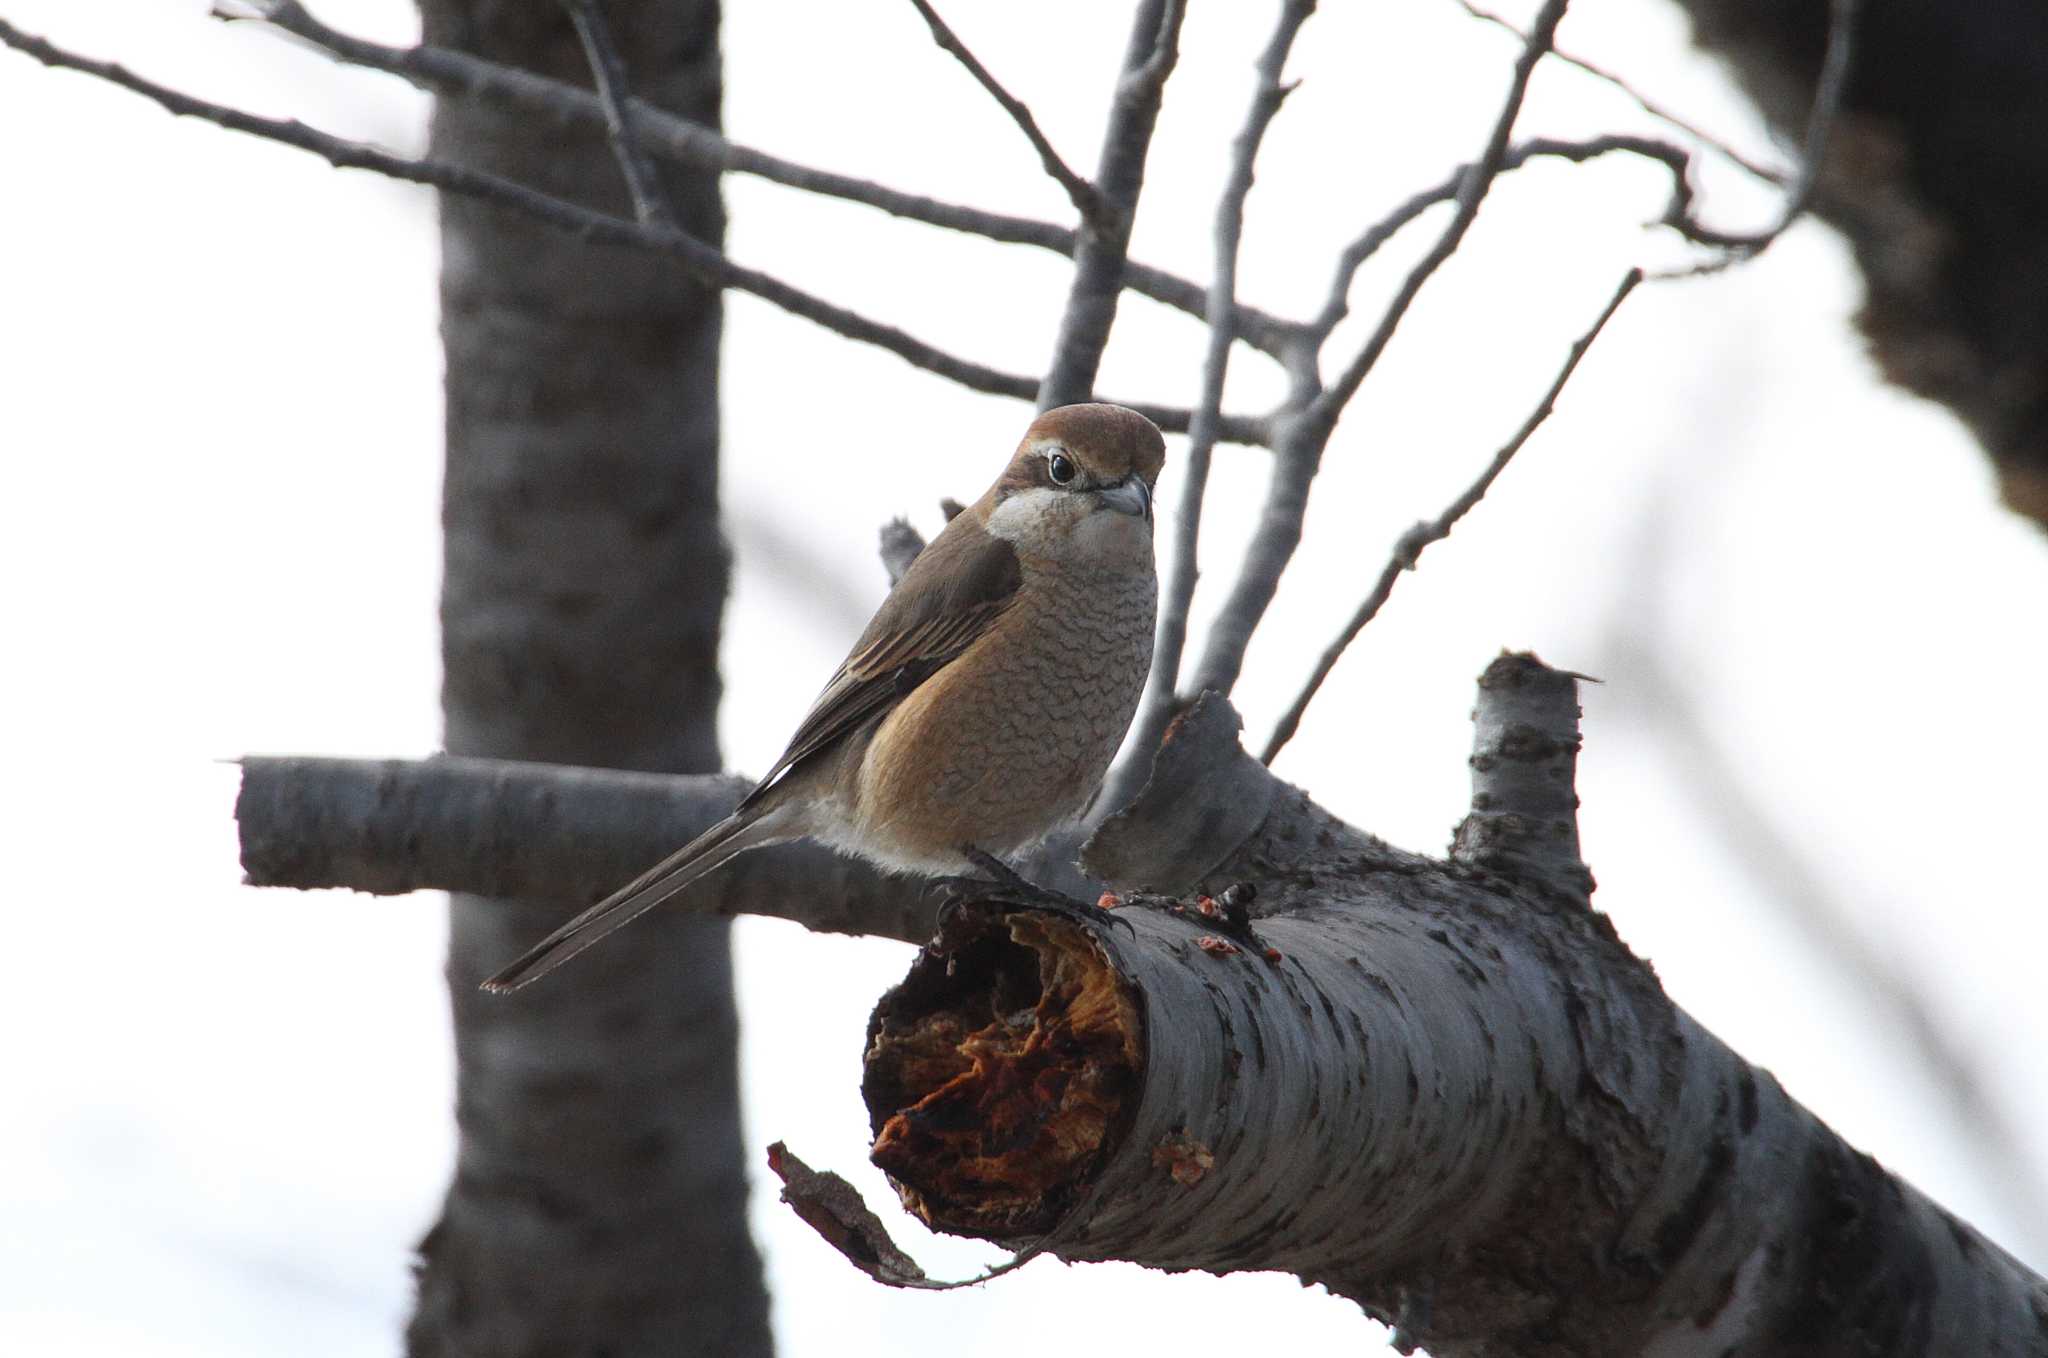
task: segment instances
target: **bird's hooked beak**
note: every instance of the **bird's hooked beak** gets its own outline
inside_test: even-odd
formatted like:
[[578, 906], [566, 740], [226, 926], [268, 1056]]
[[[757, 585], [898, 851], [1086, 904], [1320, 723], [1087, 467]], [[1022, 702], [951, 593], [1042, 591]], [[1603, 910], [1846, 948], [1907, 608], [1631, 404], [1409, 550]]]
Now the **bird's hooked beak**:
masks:
[[1116, 483], [1101, 487], [1095, 492], [1105, 506], [1119, 512], [1139, 517], [1150, 523], [1153, 518], [1151, 489], [1140, 475], [1134, 472]]

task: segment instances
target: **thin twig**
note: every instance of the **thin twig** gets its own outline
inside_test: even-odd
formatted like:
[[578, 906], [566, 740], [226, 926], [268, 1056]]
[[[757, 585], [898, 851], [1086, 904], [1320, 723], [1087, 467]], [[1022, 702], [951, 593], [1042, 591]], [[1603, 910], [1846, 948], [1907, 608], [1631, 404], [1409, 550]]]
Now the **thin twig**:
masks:
[[1323, 652], [1316, 669], [1272, 733], [1260, 758], [1269, 765], [1294, 734], [1306, 709], [1345, 651], [1386, 602], [1403, 572], [1415, 569], [1421, 553], [1432, 543], [1446, 539], [1460, 519], [1480, 502], [1503, 470], [1554, 409], [1554, 405], [1581, 360], [1628, 295], [1644, 279], [1641, 269], [1630, 269], [1592, 326], [1572, 344], [1568, 356], [1537, 406], [1479, 476], [1466, 490], [1433, 520], [1419, 522], [1403, 534], [1373, 588], [1335, 640]]
[[1046, 138], [1027, 106], [1008, 92], [962, 42], [926, 0], [910, 0], [929, 26], [935, 43], [954, 57], [1005, 111], [1035, 149], [1047, 174], [1059, 184], [1083, 219], [1100, 225], [1101, 201], [1093, 185], [1070, 168]]
[[[685, 166], [749, 175], [805, 192], [870, 206], [893, 216], [1002, 243], [1022, 244], [1073, 257], [1078, 233], [1058, 224], [985, 210], [897, 190], [864, 179], [801, 165], [728, 140], [716, 131], [635, 98], [628, 100], [641, 143], [653, 155]], [[250, 8], [216, 8], [216, 16], [231, 21], [254, 19], [319, 47], [344, 63], [396, 75], [429, 92], [490, 97], [563, 123], [602, 121], [602, 102], [588, 90], [454, 50], [426, 45], [402, 48], [375, 43], [334, 30], [310, 14], [298, 0], [239, 0]], [[1204, 315], [1206, 290], [1195, 282], [1142, 263], [1127, 261], [1123, 285], [1193, 317]], [[1239, 338], [1276, 357], [1294, 339], [1298, 325], [1254, 308], [1240, 307]]]
[[1247, 550], [1237, 578], [1212, 628], [1190, 691], [1229, 694], [1241, 672], [1252, 635], [1270, 607], [1282, 575], [1299, 546], [1310, 491], [1336, 421], [1385, 348], [1420, 288], [1462, 242], [1505, 158], [1509, 139], [1536, 64], [1549, 49], [1568, 0], [1546, 0], [1512, 74], [1509, 90], [1482, 153], [1465, 174], [1457, 193], [1455, 213], [1431, 249], [1411, 270], [1372, 335], [1336, 382], [1322, 391], [1301, 411], [1273, 421], [1274, 467], [1258, 530]]
[[582, 43], [604, 113], [609, 144], [626, 185], [638, 220], [644, 225], [674, 226], [677, 220], [656, 172], [640, 141], [638, 121], [630, 106], [625, 68], [598, 0], [562, 0]]
[[1750, 234], [1708, 233], [1701, 242], [1720, 247], [1727, 253], [1692, 267], [1670, 270], [1652, 276], [1660, 279], [1689, 277], [1712, 273], [1759, 256], [1804, 214], [1811, 200], [1833, 125], [1845, 98], [1854, 47], [1854, 32], [1860, 9], [1860, 0], [1830, 0], [1830, 27], [1824, 58], [1805, 132], [1798, 173], [1774, 223], [1764, 231]]
[[[1655, 102], [1635, 88], [1621, 75], [1562, 49], [1553, 49], [1553, 57], [1612, 86], [1628, 98], [1649, 116], [1680, 132], [1755, 177], [1776, 186], [1786, 185], [1792, 176], [1784, 170], [1765, 165], [1746, 156], [1729, 143]], [[1467, 0], [1453, 0], [1471, 17], [1501, 28], [1519, 41], [1526, 42], [1526, 35], [1512, 22]]]
[[1037, 395], [1041, 409], [1090, 399], [1127, 273], [1126, 252], [1166, 81], [1176, 63], [1185, 0], [1147, 0], [1140, 4], [1107, 121], [1104, 143], [1094, 180], [1100, 208], [1095, 221], [1084, 221], [1073, 252], [1074, 269], [1049, 368]]
[[1288, 0], [1282, 6], [1272, 35], [1256, 64], [1258, 82], [1245, 121], [1234, 141], [1229, 173], [1218, 204], [1213, 232], [1215, 263], [1208, 304], [1209, 340], [1183, 468], [1174, 546], [1164, 581], [1152, 667], [1133, 727], [1132, 759], [1114, 775], [1100, 805], [1109, 814], [1137, 793], [1173, 711], [1192, 598], [1197, 583], [1199, 530], [1236, 315], [1236, 282], [1245, 207], [1254, 179], [1256, 159], [1266, 131], [1292, 87], [1281, 80], [1295, 36], [1316, 8], [1316, 0]]
[[[1611, 153], [1633, 154], [1659, 163], [1671, 174], [1671, 197], [1658, 225], [1670, 226], [1692, 240], [1711, 229], [1700, 226], [1691, 216], [1692, 192], [1688, 179], [1690, 155], [1675, 143], [1629, 134], [1611, 134], [1578, 141], [1537, 138], [1510, 146], [1501, 159], [1499, 174], [1511, 173], [1542, 157], [1580, 164]], [[1322, 309], [1305, 327], [1317, 340], [1325, 340], [1349, 313], [1348, 295], [1359, 270], [1384, 244], [1433, 206], [1455, 201], [1476, 165], [1461, 165], [1441, 182], [1411, 195], [1349, 243], [1341, 253]]]
[[[848, 338], [886, 350], [919, 368], [976, 391], [1029, 401], [1039, 385], [1027, 376], [1003, 372], [944, 351], [894, 327], [818, 297], [763, 272], [736, 263], [719, 250], [675, 228], [639, 222], [597, 211], [484, 171], [428, 160], [416, 160], [328, 134], [298, 121], [270, 119], [205, 101], [139, 76], [121, 66], [74, 54], [0, 20], [0, 41], [50, 66], [94, 76], [152, 100], [170, 112], [311, 152], [339, 168], [361, 169], [508, 207], [586, 242], [643, 249], [668, 255], [706, 284], [745, 292]], [[1266, 423], [1262, 417], [1224, 416], [1220, 436], [1233, 442], [1263, 443]], [[1192, 419], [1189, 409], [1128, 401], [1164, 429], [1185, 433]]]

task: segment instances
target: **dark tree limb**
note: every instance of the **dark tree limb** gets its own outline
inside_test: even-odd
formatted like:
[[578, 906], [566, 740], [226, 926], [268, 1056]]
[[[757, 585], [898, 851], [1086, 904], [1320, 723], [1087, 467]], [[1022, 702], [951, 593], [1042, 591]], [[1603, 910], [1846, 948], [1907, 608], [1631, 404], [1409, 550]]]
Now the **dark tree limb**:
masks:
[[[1812, 211], [1847, 238], [1866, 287], [1857, 323], [1887, 380], [1954, 410], [1990, 454], [2008, 507], [2048, 528], [2048, 251], [2048, 134], [2048, 8], [2025, 0], [1974, 4], [1906, 3], [1865, 6], [1828, 158], [1813, 189]], [[1725, 61], [1775, 131], [1789, 141], [1799, 138], [1822, 85], [1829, 17], [1817, 0], [1785, 5], [1762, 0], [1681, 0], [1701, 47]]]
[[929, 28], [936, 45], [954, 57], [998, 104], [1028, 140], [1049, 177], [1061, 186], [1080, 217], [1099, 228], [1103, 225], [1101, 201], [1093, 186], [1069, 167], [1043, 133], [1027, 106], [1006, 90], [947, 25], [927, 0], [910, 0]]
[[1120, 77], [1112, 101], [1094, 184], [1098, 201], [1097, 224], [1085, 219], [1076, 239], [1073, 275], [1047, 374], [1037, 391], [1040, 410], [1092, 399], [1095, 379], [1124, 285], [1127, 248], [1143, 183], [1144, 171], [1166, 83], [1176, 62], [1185, 0], [1142, 0], [1138, 7]]
[[1472, 484], [1434, 520], [1420, 521], [1403, 534], [1377, 582], [1335, 640], [1324, 651], [1313, 674], [1276, 725], [1261, 755], [1262, 763], [1270, 764], [1293, 736], [1308, 706], [1349, 645], [1387, 602], [1402, 573], [1415, 569], [1421, 553], [1431, 544], [1447, 538], [1460, 519], [1478, 504], [1510, 461], [1545, 420], [1586, 352], [1632, 290], [1643, 280], [1642, 270], [1630, 269], [1593, 325], [1571, 346], [1568, 357], [1538, 405]]
[[[436, 890], [553, 901], [566, 910], [591, 904], [730, 812], [752, 783], [734, 774], [679, 776], [520, 761], [445, 757], [417, 761], [255, 757], [244, 760], [236, 813], [248, 885], [308, 889], [339, 887], [381, 895]], [[814, 844], [756, 852], [704, 880], [670, 907], [678, 913], [712, 915], [751, 913], [792, 920], [816, 931], [891, 937], [921, 943], [934, 932], [939, 901], [919, 879], [890, 876]]]

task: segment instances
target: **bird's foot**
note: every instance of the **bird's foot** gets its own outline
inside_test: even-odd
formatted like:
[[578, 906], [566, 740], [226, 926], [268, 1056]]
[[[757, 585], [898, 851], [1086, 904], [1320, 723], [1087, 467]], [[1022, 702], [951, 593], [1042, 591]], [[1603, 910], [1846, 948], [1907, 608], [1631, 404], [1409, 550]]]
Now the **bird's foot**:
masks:
[[937, 883], [954, 897], [954, 904], [968, 899], [1044, 911], [1066, 917], [1086, 926], [1119, 925], [1128, 931], [1135, 932], [1129, 921], [1118, 917], [1102, 907], [1032, 883], [994, 856], [971, 845], [962, 846], [962, 852], [986, 877], [954, 876], [939, 878]]

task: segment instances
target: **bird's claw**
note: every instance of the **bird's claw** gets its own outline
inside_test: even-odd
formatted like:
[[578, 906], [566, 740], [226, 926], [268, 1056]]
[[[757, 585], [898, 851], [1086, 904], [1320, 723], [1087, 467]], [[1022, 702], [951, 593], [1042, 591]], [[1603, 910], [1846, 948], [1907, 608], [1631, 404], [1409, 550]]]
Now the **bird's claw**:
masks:
[[988, 876], [952, 876], [939, 878], [937, 884], [954, 898], [942, 907], [942, 916], [968, 899], [1053, 913], [1087, 926], [1116, 925], [1135, 935], [1134, 925], [1106, 909], [1030, 882], [996, 857], [971, 846], [965, 846], [961, 852]]

